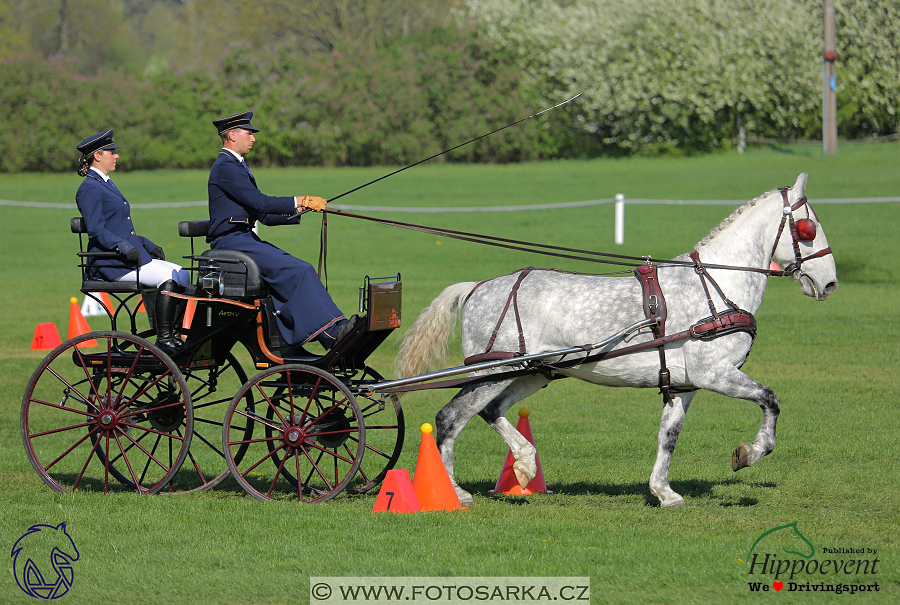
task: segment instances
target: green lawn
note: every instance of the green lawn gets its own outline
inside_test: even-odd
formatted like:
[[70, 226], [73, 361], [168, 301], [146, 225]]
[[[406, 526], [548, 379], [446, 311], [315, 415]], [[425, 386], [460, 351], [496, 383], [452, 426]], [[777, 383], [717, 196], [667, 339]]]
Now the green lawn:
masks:
[[[80, 554], [71, 591], [61, 603], [308, 603], [310, 576], [589, 576], [593, 603], [740, 603], [765, 601], [886, 603], [900, 599], [900, 494], [896, 447], [900, 414], [898, 382], [900, 203], [814, 205], [817, 198], [900, 196], [900, 144], [842, 147], [835, 157], [824, 157], [819, 149], [761, 149], [695, 158], [576, 161], [503, 166], [423, 165], [342, 199], [346, 204], [388, 206], [485, 206], [563, 202], [614, 197], [747, 200], [810, 172], [807, 192], [833, 247], [841, 287], [823, 304], [802, 296], [792, 280], [772, 279], [759, 314], [759, 334], [744, 371], [774, 389], [783, 406], [775, 452], [751, 468], [731, 473], [730, 451], [755, 435], [762, 415], [756, 405], [702, 392], [693, 402], [672, 462], [671, 482], [688, 504], [680, 510], [662, 510], [646, 485], [655, 455], [661, 401], [655, 391], [598, 388], [571, 380], [558, 381], [525, 401], [550, 494], [524, 498], [490, 495], [507, 451], [499, 436], [476, 419], [457, 443], [456, 474], [460, 483], [475, 495], [475, 505], [465, 513], [371, 514], [376, 495], [340, 496], [321, 506], [258, 502], [231, 486], [185, 497], [52, 493], [31, 468], [20, 441], [19, 416], [24, 385], [44, 354], [28, 349], [36, 323], [55, 322], [65, 340], [71, 296], [81, 297], [75, 255], [77, 244], [67, 225], [76, 210], [0, 207], [2, 267], [0, 338], [0, 543], [10, 548], [31, 524], [66, 524]], [[598, 272], [597, 265], [530, 256], [332, 216], [329, 221], [329, 287], [342, 310], [353, 313], [363, 276], [402, 273], [406, 327], [446, 284], [490, 277], [530, 265]], [[626, 211], [626, 245], [614, 246], [612, 205], [551, 211], [477, 214], [384, 215], [395, 219], [531, 241], [627, 254], [669, 257], [688, 250], [734, 208], [726, 206], [629, 206]], [[880, 591], [853, 595], [789, 592], [754, 595], [747, 583], [774, 578], [748, 572], [747, 554], [765, 531], [794, 522], [822, 560], [860, 557], [824, 553], [822, 549], [877, 549], [877, 574], [863, 576], [828, 573], [802, 577], [803, 584], [878, 583]], [[266, 193], [335, 196], [391, 169], [256, 170], [256, 175]], [[162, 171], [114, 175], [118, 186], [137, 204], [205, 199], [206, 173]], [[77, 175], [0, 175], [0, 199], [72, 203]], [[176, 236], [176, 221], [205, 218], [205, 208], [164, 209], [136, 208], [133, 216], [140, 232], [167, 248], [170, 260], [190, 252], [188, 243]], [[403, 397], [408, 436], [398, 467], [415, 470], [420, 426], [432, 419], [452, 393], [432, 390]], [[315, 217], [297, 228], [264, 228], [264, 237], [310, 261], [318, 256], [319, 219]], [[370, 365], [389, 376], [402, 328], [371, 357]], [[26, 602], [8, 560], [0, 585], [0, 602]], [[461, 362], [456, 341], [447, 365]], [[89, 319], [94, 330], [107, 328], [99, 318]]]

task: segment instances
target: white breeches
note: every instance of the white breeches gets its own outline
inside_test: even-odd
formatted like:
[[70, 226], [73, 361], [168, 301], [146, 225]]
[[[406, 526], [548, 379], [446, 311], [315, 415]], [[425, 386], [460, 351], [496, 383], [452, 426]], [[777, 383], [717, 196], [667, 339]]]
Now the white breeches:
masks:
[[[167, 261], [154, 259], [150, 262], [140, 267], [139, 275], [141, 285], [153, 287], [158, 287], [163, 283], [169, 280], [174, 280], [182, 287], [190, 284], [191, 280], [190, 273], [177, 264]], [[136, 281], [137, 272], [133, 270], [115, 281], [121, 282]]]

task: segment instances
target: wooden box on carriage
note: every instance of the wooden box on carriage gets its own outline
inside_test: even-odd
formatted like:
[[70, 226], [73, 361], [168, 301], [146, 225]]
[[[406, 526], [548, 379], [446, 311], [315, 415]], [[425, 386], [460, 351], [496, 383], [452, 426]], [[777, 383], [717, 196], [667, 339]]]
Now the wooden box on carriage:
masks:
[[399, 273], [395, 277], [387, 278], [370, 278], [366, 276], [364, 285], [361, 289], [361, 312], [368, 312], [369, 331], [398, 328], [401, 324], [402, 285]]

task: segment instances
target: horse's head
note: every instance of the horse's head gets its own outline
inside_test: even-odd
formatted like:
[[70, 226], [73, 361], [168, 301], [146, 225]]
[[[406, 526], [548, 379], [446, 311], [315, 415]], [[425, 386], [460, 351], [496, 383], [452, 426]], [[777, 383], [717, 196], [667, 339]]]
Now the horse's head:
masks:
[[822, 301], [838, 287], [835, 263], [823, 229], [818, 218], [805, 197], [805, 191], [808, 175], [805, 171], [799, 175], [793, 187], [780, 190], [783, 202], [783, 213], [781, 219], [781, 227], [773, 249], [772, 259], [790, 273], [800, 283], [803, 294]]

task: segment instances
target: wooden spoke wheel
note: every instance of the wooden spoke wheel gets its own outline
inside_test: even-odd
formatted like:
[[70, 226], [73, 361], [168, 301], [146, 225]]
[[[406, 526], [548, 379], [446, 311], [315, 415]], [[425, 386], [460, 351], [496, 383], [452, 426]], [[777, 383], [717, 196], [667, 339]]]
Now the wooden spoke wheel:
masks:
[[366, 394], [365, 384], [383, 381], [383, 376], [367, 366], [359, 380], [354, 380], [354, 390], [362, 393], [356, 396], [365, 422], [366, 433], [365, 452], [357, 476], [347, 489], [352, 493], [363, 493], [381, 484], [388, 471], [393, 469], [402, 451], [405, 433], [403, 412], [397, 394], [389, 394], [385, 396]]
[[[261, 500], [293, 500], [307, 503], [327, 501], [343, 491], [356, 474], [365, 451], [366, 430], [364, 420], [355, 398], [345, 385], [327, 372], [306, 365], [282, 365], [263, 371], [241, 387], [228, 409], [223, 429], [223, 447], [228, 465], [235, 479], [248, 493]], [[252, 436], [248, 438], [243, 426], [243, 417], [252, 424]], [[252, 391], [254, 403], [248, 406], [246, 397], [247, 391]]]
[[143, 338], [122, 332], [105, 331], [89, 333], [66, 341], [49, 353], [34, 372], [23, 396], [21, 415], [21, 432], [26, 453], [42, 480], [57, 492], [135, 490], [142, 494], [159, 492], [170, 482], [187, 456], [193, 431], [193, 412], [189, 390], [180, 371], [167, 355]]
[[[183, 369], [185, 381], [190, 392], [194, 416], [193, 436], [187, 458], [179, 471], [163, 493], [181, 494], [204, 491], [213, 488], [230, 474], [222, 446], [221, 435], [227, 411], [234, 395], [248, 379], [245, 371], [235, 356], [229, 352], [223, 365], [200, 369]], [[252, 435], [253, 423], [249, 418], [239, 415], [231, 418], [236, 424], [231, 427], [235, 436], [242, 435], [241, 440], [246, 441]], [[253, 390], [246, 390], [242, 401], [247, 408], [253, 408]], [[236, 449], [235, 458], [239, 461], [246, 450], [246, 446]]]

